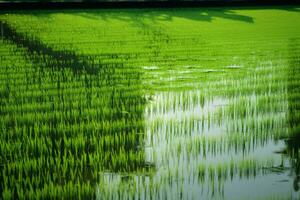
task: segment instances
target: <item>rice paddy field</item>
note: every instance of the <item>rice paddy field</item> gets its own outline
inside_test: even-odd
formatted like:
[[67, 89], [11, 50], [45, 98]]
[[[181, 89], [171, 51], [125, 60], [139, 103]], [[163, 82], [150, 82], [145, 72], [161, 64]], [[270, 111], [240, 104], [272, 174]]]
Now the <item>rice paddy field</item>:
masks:
[[300, 45], [300, 7], [248, 7], [242, 8], [217, 8], [89, 10], [56, 10], [0, 11], [1, 36], [0, 45], [0, 199], [220, 199], [237, 200], [257, 199], [280, 200], [300, 198]]

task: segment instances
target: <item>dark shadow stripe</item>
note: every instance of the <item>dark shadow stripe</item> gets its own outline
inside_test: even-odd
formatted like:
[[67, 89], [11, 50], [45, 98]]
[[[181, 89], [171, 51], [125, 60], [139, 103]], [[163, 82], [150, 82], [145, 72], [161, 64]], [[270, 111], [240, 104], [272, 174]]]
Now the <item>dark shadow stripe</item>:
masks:
[[0, 20], [1, 36], [4, 39], [10, 41], [18, 46], [26, 49], [28, 53], [30, 58], [33, 62], [45, 67], [55, 69], [60, 69], [69, 68], [76, 73], [84, 71], [90, 74], [94, 74], [98, 73], [98, 70], [101, 64], [93, 64], [92, 59], [87, 56], [77, 56], [74, 51], [62, 50], [55, 50], [45, 44], [39, 40], [31, 37], [26, 34], [20, 33], [18, 32], [12, 27], [7, 23]]
[[214, 0], [182, 1], [177, 0], [165, 1], [104, 1], [86, 0], [88, 1], [76, 2], [53, 2], [49, 1], [23, 2], [0, 2], [0, 10], [8, 10], [31, 9], [84, 9], [103, 8], [101, 9], [112, 8], [169, 8], [192, 7], [225, 7], [256, 6], [267, 6], [296, 5], [300, 5], [300, 0]]

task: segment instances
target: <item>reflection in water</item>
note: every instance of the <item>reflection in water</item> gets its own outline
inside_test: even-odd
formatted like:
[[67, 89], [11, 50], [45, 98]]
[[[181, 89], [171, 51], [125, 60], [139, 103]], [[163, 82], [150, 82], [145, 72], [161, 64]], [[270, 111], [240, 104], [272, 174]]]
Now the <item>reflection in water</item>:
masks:
[[[145, 113], [147, 136], [145, 151], [147, 160], [156, 164], [157, 172], [152, 181], [161, 181], [172, 191], [178, 191], [177, 187], [182, 188], [179, 193], [186, 199], [199, 197], [206, 198], [210, 197], [230, 199], [267, 198], [270, 194], [283, 198], [290, 193], [291, 180], [287, 173], [281, 173], [281, 163], [285, 162], [279, 154], [273, 154], [279, 149], [284, 148], [284, 143], [276, 139], [287, 134], [286, 123], [286, 115], [288, 111], [285, 86], [277, 83], [279, 73], [284, 67], [281, 62], [276, 66], [269, 62], [267, 66], [255, 68], [260, 73], [246, 75], [244, 79], [223, 81], [223, 91], [217, 88], [218, 82], [208, 82], [209, 87], [204, 86], [200, 90], [171, 92], [163, 92], [155, 94], [152, 101], [146, 108]], [[261, 188], [255, 195], [251, 194], [258, 184]], [[170, 198], [178, 199], [178, 192]], [[238, 187], [239, 193], [235, 193]], [[257, 90], [256, 85], [261, 87]], [[225, 91], [236, 91], [226, 93]], [[264, 85], [263, 82], [269, 83]]]
[[288, 73], [287, 71], [288, 87], [288, 106], [289, 104], [288, 113], [288, 119], [290, 131], [290, 135], [286, 140], [286, 147], [284, 152], [289, 159], [293, 170], [294, 182], [293, 186], [295, 191], [299, 191], [300, 171], [300, 153], [299, 155], [300, 147], [300, 102], [299, 92], [300, 90], [300, 83], [299, 79], [300, 73], [300, 68], [299, 47], [300, 42], [296, 39], [290, 40], [289, 49], [289, 56], [290, 54]]

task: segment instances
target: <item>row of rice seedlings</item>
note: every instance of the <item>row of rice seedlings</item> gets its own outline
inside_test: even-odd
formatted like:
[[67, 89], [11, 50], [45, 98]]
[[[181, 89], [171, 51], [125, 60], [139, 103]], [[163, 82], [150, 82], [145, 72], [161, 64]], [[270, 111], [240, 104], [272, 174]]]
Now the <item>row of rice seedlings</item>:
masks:
[[48, 185], [43, 188], [37, 190], [33, 188], [31, 188], [28, 190], [24, 191], [24, 189], [20, 186], [18, 185], [14, 186], [18, 189], [16, 193], [8, 189], [3, 190], [3, 199], [12, 199], [16, 198], [25, 199], [27, 198], [32, 199], [47, 199], [47, 198], [51, 199], [59, 197], [64, 197], [72, 199], [79, 198], [77, 197], [90, 199], [96, 197], [93, 193], [93, 189], [90, 184], [89, 182], [81, 184], [82, 183], [76, 182], [78, 183], [68, 182], [64, 187], [53, 183], [49, 183]]
[[224, 183], [229, 180], [231, 181], [237, 177], [240, 179], [247, 179], [254, 178], [257, 176], [263, 176], [268, 173], [268, 168], [273, 167], [273, 159], [269, 160], [259, 161], [255, 159], [250, 159], [244, 158], [241, 160], [232, 160], [229, 162], [224, 162], [217, 164], [211, 165], [204, 164], [200, 164], [198, 170], [198, 177], [200, 182], [206, 184], [211, 184], [211, 192], [213, 196], [216, 193], [221, 193], [221, 195], [224, 195]]
[[97, 199], [134, 199], [187, 199], [196, 198], [197, 194], [193, 194], [186, 191], [185, 183], [183, 178], [178, 179], [175, 183], [170, 175], [169, 171], [164, 173], [160, 173], [160, 175], [152, 177], [136, 175], [131, 176], [129, 175], [113, 174], [115, 175], [106, 175], [101, 179], [96, 193]]
[[[98, 186], [97, 199], [118, 199], [123, 198], [136, 199], [134, 198], [142, 199], [173, 198], [177, 199], [184, 198], [194, 198], [207, 195], [211, 198], [224, 198], [224, 184], [226, 181], [230, 181], [234, 179], [247, 178], [251, 179], [269, 173], [267, 168], [273, 166], [272, 160], [262, 161], [258, 161], [250, 158], [246, 159], [239, 161], [231, 161], [224, 165], [220, 163], [216, 165], [210, 165], [200, 164], [196, 174], [190, 173], [190, 167], [186, 168], [183, 168], [177, 165], [168, 168], [165, 172], [161, 172], [159, 176], [152, 177], [136, 176], [108, 175], [107, 179], [102, 179]], [[196, 183], [201, 184], [200, 188], [196, 188], [192, 189], [191, 186]], [[206, 191], [202, 191], [204, 187]]]
[[[200, 109], [195, 112], [183, 109], [178, 105], [175, 110], [160, 111], [154, 112], [155, 107], [160, 105], [161, 102], [149, 104], [150, 111], [146, 109], [145, 117], [150, 120], [148, 123], [148, 129], [151, 133], [151, 140], [158, 135], [168, 141], [170, 141], [179, 136], [191, 136], [201, 134], [201, 135], [220, 134], [227, 132], [235, 132], [248, 134], [252, 134], [253, 138], [260, 139], [262, 144], [263, 142], [273, 138], [278, 138], [282, 136], [286, 129], [285, 126], [286, 122], [285, 117], [284, 110], [287, 110], [286, 106], [281, 106], [278, 113], [273, 109], [274, 114], [260, 112], [260, 106], [256, 104], [257, 101], [252, 102], [247, 106], [245, 106], [246, 109], [252, 108], [258, 114], [246, 114], [246, 118], [234, 113], [236, 117], [232, 119], [227, 117], [228, 113], [231, 116], [231, 112], [238, 113], [234, 108], [233, 112], [231, 108], [230, 100], [219, 101], [222, 102], [228, 102], [223, 104], [216, 100], [207, 106], [209, 108]], [[234, 101], [232, 105], [238, 108], [241, 106], [244, 108], [245, 103], [239, 104]], [[177, 99], [175, 94], [173, 99]], [[153, 145], [153, 140], [149, 142]]]
[[259, 156], [261, 151], [272, 153], [272, 151], [275, 151], [284, 146], [280, 143], [276, 143], [268, 141], [264, 143], [258, 143], [253, 136], [248, 135], [242, 136], [238, 134], [230, 134], [229, 136], [205, 137], [179, 138], [176, 140], [167, 141], [161, 144], [157, 144], [155, 149], [151, 150], [147, 150], [147, 157], [150, 162], [155, 162], [159, 166], [172, 165], [172, 163], [189, 162], [200, 160], [211, 159], [225, 159], [228, 154], [239, 158], [248, 155]]

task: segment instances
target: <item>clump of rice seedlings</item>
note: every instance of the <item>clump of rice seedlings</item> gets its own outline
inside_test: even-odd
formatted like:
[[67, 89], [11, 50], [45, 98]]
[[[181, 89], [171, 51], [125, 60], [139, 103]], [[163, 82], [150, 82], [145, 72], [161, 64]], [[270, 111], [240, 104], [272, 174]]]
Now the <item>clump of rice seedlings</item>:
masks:
[[264, 161], [260, 161], [253, 159], [243, 159], [238, 161], [232, 160], [229, 162], [224, 162], [212, 165], [213, 164], [211, 164], [207, 166], [204, 164], [200, 164], [198, 168], [199, 175], [198, 177], [201, 182], [207, 181], [214, 182], [217, 180], [220, 182], [223, 182], [230, 178], [231, 180], [234, 178], [238, 177], [242, 179], [243, 178], [254, 178], [263, 174], [267, 172], [266, 168], [267, 169], [273, 167], [274, 163], [272, 159], [271, 159]]

